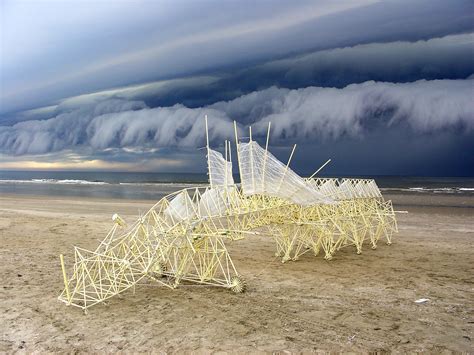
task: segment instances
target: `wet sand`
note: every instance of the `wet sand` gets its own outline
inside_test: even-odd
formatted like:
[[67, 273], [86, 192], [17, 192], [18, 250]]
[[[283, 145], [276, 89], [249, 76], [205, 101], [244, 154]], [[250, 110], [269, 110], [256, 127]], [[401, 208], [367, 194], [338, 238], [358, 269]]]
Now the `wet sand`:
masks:
[[[78, 309], [66, 306], [56, 299], [63, 286], [58, 254], [64, 253], [67, 268], [72, 266], [72, 245], [93, 249], [111, 227], [111, 215], [116, 212], [129, 221], [152, 206], [152, 201], [109, 200], [0, 195], [1, 284], [0, 325], [2, 332], [0, 351], [53, 352], [139, 351], [173, 352], [191, 351], [204, 353], [222, 351], [230, 352], [327, 351], [456, 351], [471, 352], [474, 340], [474, 195], [396, 194], [385, 197], [393, 200], [396, 209], [410, 212], [398, 215], [399, 231], [390, 247], [381, 242], [375, 251], [366, 246], [360, 256], [350, 247], [337, 252], [332, 262], [307, 254], [298, 261], [284, 264], [274, 258], [274, 246], [271, 238], [259, 236], [231, 243], [229, 249], [238, 270], [246, 278], [249, 288], [245, 294], [234, 294], [224, 289], [204, 286], [181, 286], [174, 291], [154, 284], [137, 286], [135, 294], [129, 291], [103, 305], [94, 306], [86, 316]], [[420, 298], [429, 298], [429, 302], [420, 305], [413, 302]]]

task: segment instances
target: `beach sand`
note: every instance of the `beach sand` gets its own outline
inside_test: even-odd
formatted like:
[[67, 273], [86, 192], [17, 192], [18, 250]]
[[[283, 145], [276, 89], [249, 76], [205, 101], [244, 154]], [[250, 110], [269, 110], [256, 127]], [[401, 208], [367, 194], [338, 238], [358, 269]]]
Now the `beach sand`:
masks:
[[[67, 268], [72, 267], [72, 245], [93, 249], [112, 225], [111, 216], [116, 212], [130, 222], [153, 205], [153, 201], [109, 200], [0, 195], [1, 284], [0, 325], [2, 332], [0, 351], [61, 351], [82, 352], [103, 351], [210, 352], [217, 351], [244, 352], [313, 351], [317, 350], [348, 351], [472, 351], [474, 342], [474, 196], [398, 194], [385, 197], [393, 200], [397, 210], [407, 210], [409, 214], [398, 214], [399, 234], [394, 236], [391, 247], [381, 242], [375, 251], [366, 246], [360, 256], [350, 247], [337, 252], [332, 262], [306, 253], [299, 261], [283, 264], [274, 257], [273, 239], [263, 236], [250, 237], [229, 244], [229, 249], [238, 270], [248, 281], [248, 292], [236, 295], [225, 289], [201, 286], [181, 286], [174, 290], [151, 284], [138, 286], [134, 295], [131, 290], [103, 305], [92, 307], [87, 315], [77, 308], [68, 307], [57, 300], [63, 284], [58, 254], [64, 253]], [[417, 305], [414, 301], [421, 298], [429, 298], [427, 303]]]

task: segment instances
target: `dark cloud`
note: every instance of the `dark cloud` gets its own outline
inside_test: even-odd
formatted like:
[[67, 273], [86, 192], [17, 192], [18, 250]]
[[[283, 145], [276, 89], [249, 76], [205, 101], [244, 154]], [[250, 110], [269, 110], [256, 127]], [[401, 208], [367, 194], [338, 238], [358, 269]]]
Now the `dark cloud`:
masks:
[[144, 91], [134, 99], [143, 99], [150, 107], [166, 106], [181, 103], [189, 107], [198, 107], [219, 101], [232, 99], [242, 95], [273, 86], [293, 89], [312, 86], [341, 88], [353, 83], [361, 83], [370, 80], [388, 82], [410, 82], [422, 79], [432, 80], [437, 79], [463, 79], [474, 73], [474, 34], [470, 33], [414, 42], [405, 42], [375, 43], [313, 52], [308, 54], [270, 62], [240, 70], [216, 74], [213, 79], [202, 85], [196, 80], [196, 85], [181, 85], [174, 83], [164, 87], [160, 92]]
[[343, 87], [353, 83], [361, 83], [369, 80], [389, 82], [409, 82], [424, 79], [430, 80], [439, 79], [463, 79], [474, 73], [474, 34], [467, 34], [410, 42], [374, 43], [314, 52], [306, 55], [275, 61], [243, 70], [222, 80], [221, 87], [232, 87], [251, 92], [272, 85], [289, 88], [297, 88], [311, 86], [336, 87]]
[[[3, 113], [46, 105], [65, 97], [132, 84], [213, 72], [230, 68], [234, 71], [297, 53], [355, 46], [362, 44], [402, 41], [415, 41], [472, 31], [474, 27], [474, 6], [471, 1], [413, 0], [408, 1], [358, 2], [344, 1], [298, 2], [254, 2], [239, 6], [226, 2], [219, 4], [208, 2], [168, 9], [148, 1], [143, 8], [131, 6], [132, 2], [119, 2], [111, 7], [110, 16], [102, 16], [102, 22], [84, 15], [87, 9], [87, 2], [82, 3], [77, 14], [59, 5], [53, 13], [33, 16], [34, 21], [9, 21], [5, 37], [2, 73], [1, 109]], [[245, 93], [261, 88], [254, 82], [244, 86]], [[52, 38], [41, 37], [45, 25]], [[368, 77], [363, 75], [357, 82], [370, 79], [385, 80], [380, 78]], [[349, 83], [339, 75], [339, 87]], [[102, 5], [95, 11], [99, 14], [108, 7]], [[429, 71], [426, 78], [440, 78]], [[322, 80], [307, 85], [324, 85]], [[207, 16], [196, 16], [198, 9]], [[243, 88], [230, 85], [237, 91]], [[251, 6], [252, 12], [243, 10]], [[57, 19], [51, 21], [53, 14]]]
[[371, 80], [389, 82], [408, 82], [423, 79], [463, 79], [474, 73], [474, 33], [431, 39], [426, 41], [378, 43], [313, 52], [308, 54], [270, 62], [238, 71], [223, 73], [215, 73], [211, 76], [202, 76], [170, 80], [114, 89], [65, 99], [59, 105], [41, 110], [35, 110], [1, 116], [2, 125], [11, 125], [20, 120], [45, 119], [63, 112], [111, 99], [144, 101], [148, 107], [165, 107], [180, 104], [192, 108], [205, 106], [220, 101], [227, 101], [248, 93], [274, 86], [293, 89], [308, 86], [331, 87], [343, 87], [353, 83], [358, 83]]
[[102, 115], [116, 113], [125, 111], [130, 113], [146, 107], [145, 103], [138, 101], [130, 101], [111, 99], [99, 103], [84, 105], [69, 112], [63, 112], [52, 118], [45, 120], [34, 120], [19, 122], [12, 126], [0, 126], [0, 145], [4, 151], [17, 155], [28, 154], [41, 154], [49, 152], [59, 151], [83, 144], [87, 138], [87, 126], [93, 119]]
[[474, 93], [473, 80], [440, 80], [430, 81], [422, 80], [412, 83], [399, 84], [372, 82], [350, 85], [342, 89], [313, 87], [294, 90], [272, 88], [246, 95], [229, 102], [217, 103], [209, 107], [224, 111], [227, 115], [254, 125], [254, 131], [264, 133], [268, 122], [272, 122], [274, 138], [285, 140], [298, 140], [320, 138], [337, 138], [344, 135], [359, 136], [368, 130], [399, 125], [407, 125], [411, 130], [421, 133], [429, 133], [449, 129], [458, 129], [462, 131], [471, 131], [474, 127], [474, 104], [472, 100]]
[[422, 134], [430, 134], [447, 130], [472, 133], [474, 126], [473, 80], [440, 80], [430, 81], [422, 80], [413, 83], [399, 84], [371, 82], [350, 85], [342, 89], [313, 87], [295, 90], [281, 89], [275, 87], [245, 95], [236, 99], [199, 108], [188, 108], [182, 105], [159, 108], [150, 108], [140, 101], [109, 100], [93, 105], [81, 107], [47, 120], [25, 121], [6, 127], [0, 127], [0, 148], [4, 153], [20, 155], [25, 154], [40, 154], [85, 146], [100, 150], [111, 148], [179, 147], [184, 148], [199, 147], [204, 144], [204, 114], [209, 115], [211, 140], [215, 145], [233, 137], [232, 119], [238, 119], [241, 130], [252, 123], [256, 136], [265, 134], [267, 122], [273, 123], [272, 136], [275, 143], [286, 145], [291, 141], [310, 142], [316, 139], [335, 140], [345, 136], [360, 137], [372, 130], [385, 130], [394, 127], [405, 127], [410, 131]]
[[[363, 138], [346, 136], [336, 140], [316, 140], [299, 144], [292, 160], [292, 165], [302, 174], [310, 175], [330, 157], [332, 162], [321, 172], [327, 176], [338, 176], [342, 175], [351, 176], [358, 175], [365, 176], [380, 175], [439, 176], [474, 176], [474, 132], [469, 132], [462, 133], [450, 130], [429, 134], [420, 134], [407, 130], [402, 127], [391, 127], [390, 129], [370, 131], [364, 134]], [[288, 158], [290, 147], [278, 149], [280, 153], [279, 157], [285, 162]]]

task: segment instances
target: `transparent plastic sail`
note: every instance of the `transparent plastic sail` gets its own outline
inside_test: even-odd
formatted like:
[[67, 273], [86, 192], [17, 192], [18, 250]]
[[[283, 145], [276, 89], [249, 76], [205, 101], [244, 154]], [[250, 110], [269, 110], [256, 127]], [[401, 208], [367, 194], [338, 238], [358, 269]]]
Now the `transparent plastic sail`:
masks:
[[209, 182], [212, 187], [227, 186], [234, 185], [234, 182], [232, 174], [232, 163], [225, 160], [221, 153], [211, 149], [208, 149], [208, 164]]
[[255, 141], [251, 141], [248, 143], [239, 143], [238, 147], [242, 189], [245, 195], [261, 194], [278, 197], [292, 202], [299, 205], [310, 205], [322, 203], [333, 203], [332, 199], [317, 191], [307, 182], [301, 177], [281, 162], [269, 152], [264, 149]]

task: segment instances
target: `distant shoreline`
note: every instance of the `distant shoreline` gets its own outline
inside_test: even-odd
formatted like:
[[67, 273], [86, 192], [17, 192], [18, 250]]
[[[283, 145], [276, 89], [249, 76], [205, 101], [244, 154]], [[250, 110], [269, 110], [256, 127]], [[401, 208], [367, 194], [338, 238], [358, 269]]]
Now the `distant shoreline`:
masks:
[[[207, 185], [207, 174], [183, 174], [117, 173], [41, 172], [0, 172], [0, 195], [8, 195], [60, 196], [71, 197], [124, 199], [129, 200], [158, 200], [166, 195], [181, 189], [195, 187], [202, 187]], [[445, 196], [454, 195], [459, 196], [474, 197], [474, 178], [405, 177], [373, 177], [383, 194], [400, 195], [436, 195]]]

